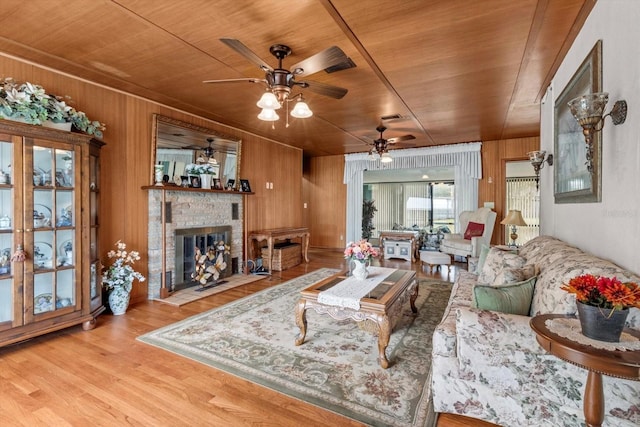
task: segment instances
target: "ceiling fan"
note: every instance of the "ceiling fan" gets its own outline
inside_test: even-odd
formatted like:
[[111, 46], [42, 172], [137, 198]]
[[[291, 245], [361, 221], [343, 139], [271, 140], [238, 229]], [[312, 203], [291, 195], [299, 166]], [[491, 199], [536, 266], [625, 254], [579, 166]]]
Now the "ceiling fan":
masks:
[[277, 109], [288, 100], [293, 88], [297, 86], [325, 96], [340, 99], [346, 95], [347, 89], [323, 83], [312, 81], [296, 81], [296, 77], [304, 77], [335, 66], [351, 61], [339, 47], [333, 46], [326, 49], [293, 65], [289, 71], [282, 66], [283, 59], [292, 53], [291, 47], [281, 44], [275, 44], [270, 47], [270, 52], [278, 61], [278, 66], [274, 69], [237, 39], [227, 38], [222, 38], [219, 40], [259, 67], [265, 74], [265, 78], [244, 78], [213, 80], [206, 80], [202, 83], [232, 83], [237, 82], [266, 83], [267, 91], [274, 95], [279, 105], [263, 106], [259, 104], [261, 108]]
[[213, 164], [217, 164], [217, 160], [213, 157], [215, 153], [214, 149], [211, 145], [215, 140], [213, 137], [207, 138], [208, 146], [203, 148], [202, 146], [196, 145], [186, 146], [182, 147], [183, 149], [196, 150], [202, 152], [202, 156], [198, 156], [196, 162], [208, 162]]
[[375, 160], [374, 154], [374, 150], [379, 156], [381, 162], [391, 162], [392, 159], [388, 152], [388, 147], [399, 142], [416, 139], [414, 135], [409, 134], [397, 137], [385, 139], [383, 137], [383, 133], [387, 128], [381, 124], [375, 128], [380, 134], [378, 139], [376, 139], [371, 143], [368, 144], [372, 146], [370, 153], [370, 158]]

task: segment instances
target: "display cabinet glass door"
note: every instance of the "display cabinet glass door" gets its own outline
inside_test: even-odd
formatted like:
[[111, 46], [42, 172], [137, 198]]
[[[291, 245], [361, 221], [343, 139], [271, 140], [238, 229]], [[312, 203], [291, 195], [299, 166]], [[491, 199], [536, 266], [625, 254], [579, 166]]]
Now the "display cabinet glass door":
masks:
[[101, 265], [99, 257], [100, 252], [99, 241], [99, 219], [98, 215], [100, 211], [100, 164], [99, 160], [100, 149], [103, 143], [92, 139], [89, 152], [89, 221], [90, 225], [89, 230], [89, 239], [90, 265], [88, 281], [89, 285], [90, 306], [92, 311], [102, 306], [102, 287], [100, 274], [101, 270]]
[[17, 212], [21, 212], [16, 208], [16, 203], [20, 204], [20, 199], [16, 197], [16, 182], [12, 167], [15, 157], [16, 145], [10, 135], [0, 135], [0, 330], [8, 329], [22, 324], [21, 311], [21, 301], [17, 301], [13, 291], [14, 287], [13, 283], [17, 276], [22, 277], [12, 267], [11, 258], [15, 250], [14, 241]]
[[26, 303], [25, 311], [26, 321], [52, 316], [58, 316], [64, 311], [73, 312], [81, 307], [79, 287], [80, 257], [81, 240], [79, 231], [79, 198], [80, 174], [75, 172], [79, 169], [80, 148], [70, 144], [40, 140], [27, 140], [25, 152], [24, 197], [25, 207], [23, 220], [25, 225], [24, 242], [27, 253], [32, 254], [25, 262], [24, 267], [27, 273], [25, 277], [24, 295]]

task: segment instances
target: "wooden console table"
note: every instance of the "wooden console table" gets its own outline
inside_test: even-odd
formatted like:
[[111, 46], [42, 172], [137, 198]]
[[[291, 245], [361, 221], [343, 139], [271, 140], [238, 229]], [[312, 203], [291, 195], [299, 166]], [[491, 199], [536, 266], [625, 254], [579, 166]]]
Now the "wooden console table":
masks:
[[381, 231], [379, 234], [380, 248], [384, 256], [386, 254], [384, 246], [387, 240], [392, 241], [406, 241], [410, 242], [411, 247], [410, 252], [410, 262], [416, 262], [419, 257], [419, 252], [416, 243], [419, 236], [419, 232], [411, 231]]
[[[591, 427], [600, 427], [604, 419], [605, 402], [603, 392], [602, 375], [633, 380], [640, 380], [640, 351], [615, 351], [600, 349], [579, 343], [558, 335], [550, 331], [545, 324], [546, 320], [557, 318], [565, 318], [570, 316], [549, 314], [536, 316], [530, 320], [530, 326], [536, 334], [538, 343], [548, 352], [561, 359], [587, 370], [587, 380], [584, 395], [583, 408], [586, 424]], [[624, 330], [640, 339], [640, 332], [629, 329]]]
[[259, 245], [261, 241], [267, 241], [269, 264], [271, 267], [273, 264], [273, 251], [275, 240], [284, 240], [296, 238], [301, 238], [302, 248], [302, 252], [305, 262], [309, 263], [308, 254], [308, 250], [310, 234], [307, 227], [299, 227], [297, 228], [285, 228], [262, 230], [250, 232], [248, 237], [249, 241], [250, 255], [250, 259], [255, 259], [261, 253]]

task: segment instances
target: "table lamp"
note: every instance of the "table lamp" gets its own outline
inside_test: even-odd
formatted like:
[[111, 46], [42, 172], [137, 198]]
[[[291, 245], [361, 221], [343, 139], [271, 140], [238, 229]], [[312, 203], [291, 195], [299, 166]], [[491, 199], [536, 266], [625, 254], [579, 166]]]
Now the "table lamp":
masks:
[[511, 242], [509, 246], [517, 247], [516, 242], [518, 237], [517, 232], [517, 226], [525, 226], [527, 225], [523, 218], [520, 210], [509, 210], [507, 215], [501, 222], [502, 225], [507, 225], [511, 226], [511, 235], [510, 233]]

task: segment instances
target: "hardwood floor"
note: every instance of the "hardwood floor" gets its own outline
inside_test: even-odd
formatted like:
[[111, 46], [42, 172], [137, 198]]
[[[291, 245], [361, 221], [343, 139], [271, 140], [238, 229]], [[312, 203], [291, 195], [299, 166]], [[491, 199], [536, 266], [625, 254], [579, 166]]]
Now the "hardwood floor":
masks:
[[[308, 265], [304, 263], [268, 278], [178, 307], [153, 301], [131, 306], [124, 316], [102, 315], [93, 331], [84, 331], [78, 326], [0, 349], [0, 426], [117, 426], [121, 425], [158, 426], [357, 426], [361, 424], [182, 357], [137, 341], [139, 335], [323, 267], [342, 268], [346, 265], [341, 252], [310, 249]], [[494, 426], [477, 420], [457, 416], [441, 415], [437, 427]], [[432, 275], [424, 272], [419, 262], [412, 265], [419, 277], [434, 277], [453, 281], [455, 269], [464, 268], [463, 264], [454, 265], [448, 278], [446, 268]], [[410, 263], [400, 260], [382, 260], [381, 265], [407, 269]]]

